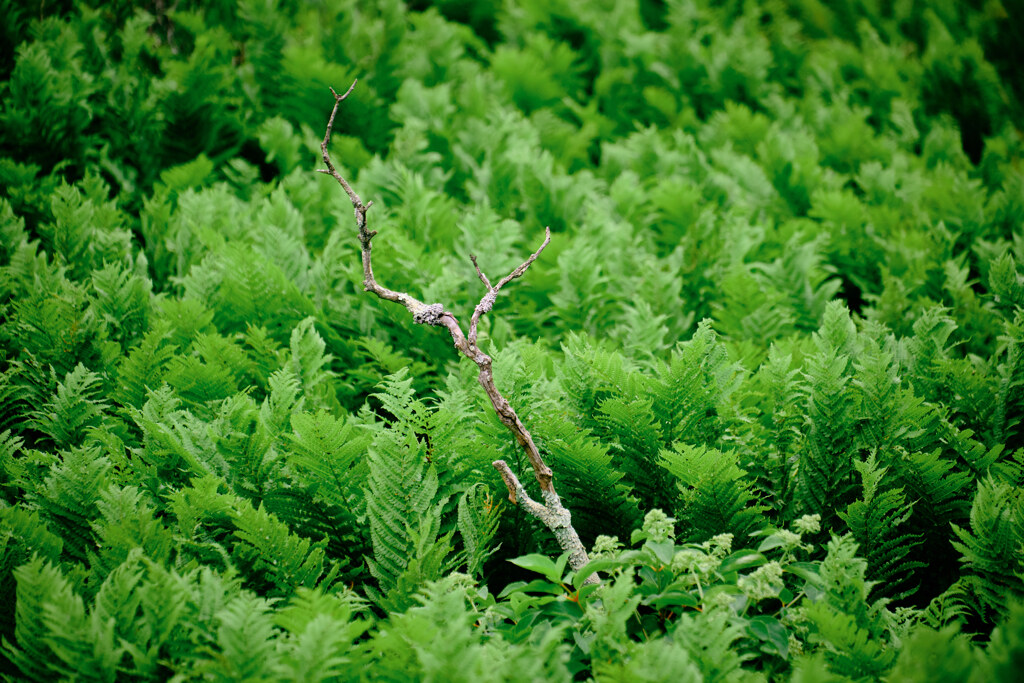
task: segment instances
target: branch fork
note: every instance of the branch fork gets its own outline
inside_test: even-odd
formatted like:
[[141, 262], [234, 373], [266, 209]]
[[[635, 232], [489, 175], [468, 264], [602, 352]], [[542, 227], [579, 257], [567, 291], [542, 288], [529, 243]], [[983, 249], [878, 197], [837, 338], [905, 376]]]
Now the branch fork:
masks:
[[[543, 523], [553, 534], [564, 551], [569, 552], [569, 565], [579, 571], [588, 561], [588, 555], [571, 522], [571, 513], [562, 504], [554, 488], [552, 471], [543, 460], [528, 430], [494, 383], [491, 357], [478, 348], [477, 341], [480, 317], [491, 311], [501, 288], [513, 280], [521, 277], [551, 241], [550, 228], [545, 228], [545, 237], [540, 247], [521, 264], [493, 285], [480, 268], [475, 256], [470, 257], [480, 280], [487, 290], [472, 312], [467, 335], [462, 329], [455, 315], [440, 303], [424, 303], [407, 293], [395, 291], [382, 286], [375, 279], [371, 263], [372, 239], [378, 232], [367, 228], [366, 214], [373, 202], [364, 203], [332, 163], [328, 148], [336, 114], [340, 105], [351, 93], [356, 85], [356, 80], [341, 96], [331, 87], [335, 101], [321, 146], [322, 157], [326, 167], [317, 171], [333, 176], [347, 194], [353, 207], [361, 247], [364, 290], [376, 294], [379, 298], [401, 304], [412, 314], [414, 323], [448, 328], [456, 349], [475, 363], [479, 369], [478, 380], [489, 398], [501, 422], [509, 429], [528, 458], [541, 491], [543, 503], [533, 500], [504, 460], [496, 460], [492, 464], [499, 473], [508, 491], [509, 500]], [[586, 583], [599, 583], [598, 574], [591, 574]]]

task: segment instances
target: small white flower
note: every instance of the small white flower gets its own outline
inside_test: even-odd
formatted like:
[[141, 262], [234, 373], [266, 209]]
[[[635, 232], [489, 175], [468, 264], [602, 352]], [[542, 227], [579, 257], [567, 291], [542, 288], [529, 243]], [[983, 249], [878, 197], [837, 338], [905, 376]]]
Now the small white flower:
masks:
[[793, 522], [793, 529], [799, 534], [809, 534], [818, 533], [821, 528], [820, 522], [821, 518], [820, 514], [806, 515], [801, 517]]

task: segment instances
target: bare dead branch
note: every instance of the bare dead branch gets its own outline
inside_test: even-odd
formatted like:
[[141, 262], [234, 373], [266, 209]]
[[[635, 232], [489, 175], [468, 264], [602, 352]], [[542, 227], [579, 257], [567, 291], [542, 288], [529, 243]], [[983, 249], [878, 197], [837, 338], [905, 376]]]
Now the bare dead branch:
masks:
[[[319, 171], [335, 177], [353, 205], [361, 248], [365, 290], [374, 293], [380, 298], [402, 304], [412, 314], [414, 323], [447, 327], [456, 349], [472, 360], [479, 368], [478, 379], [500, 420], [512, 433], [530, 463], [542, 494], [543, 504], [533, 500], [505, 462], [499, 459], [493, 463], [505, 483], [511, 502], [520, 506], [550, 529], [564, 551], [568, 551], [570, 566], [579, 571], [588, 561], [587, 553], [572, 524], [570, 512], [562, 504], [554, 488], [552, 471], [544, 462], [528, 430], [494, 383], [491, 357], [476, 346], [479, 317], [491, 310], [499, 290], [510, 281], [523, 275], [550, 242], [550, 229], [545, 227], [545, 238], [538, 250], [493, 286], [479, 267], [475, 256], [470, 256], [479, 277], [488, 290], [473, 311], [468, 338], [463, 332], [456, 317], [440, 303], [425, 304], [407, 293], [391, 290], [378, 284], [374, 276], [371, 261], [372, 239], [378, 233], [367, 228], [366, 214], [373, 202], [365, 204], [331, 162], [328, 149], [335, 117], [340, 104], [349, 96], [355, 86], [355, 81], [342, 96], [331, 88], [335, 101], [321, 146], [322, 155], [326, 168]], [[599, 577], [595, 574], [586, 580], [590, 583], [598, 583]]]
[[545, 227], [545, 238], [541, 245], [530, 257], [492, 287], [488, 279], [478, 266], [475, 256], [470, 256], [481, 280], [489, 290], [475, 308], [471, 318], [468, 338], [471, 345], [476, 345], [479, 321], [482, 315], [492, 310], [498, 291], [507, 283], [523, 275], [528, 268], [538, 257], [551, 241], [550, 227]]
[[479, 267], [476, 256], [471, 254], [470, 258], [478, 275], [478, 276], [489, 292], [493, 288], [490, 282], [485, 274], [481, 270]]

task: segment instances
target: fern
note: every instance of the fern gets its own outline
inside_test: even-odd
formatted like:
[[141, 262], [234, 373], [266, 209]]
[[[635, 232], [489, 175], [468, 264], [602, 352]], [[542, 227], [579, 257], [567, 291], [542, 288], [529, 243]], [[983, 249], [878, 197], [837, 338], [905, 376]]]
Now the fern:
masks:
[[680, 492], [680, 500], [675, 510], [686, 537], [693, 541], [704, 541], [717, 534], [731, 533], [738, 539], [743, 539], [762, 525], [763, 515], [767, 508], [759, 504], [744, 478], [745, 474], [738, 466], [735, 455], [704, 446], [677, 444], [672, 451], [662, 450], [658, 464], [675, 478]]
[[[369, 665], [382, 680], [408, 680], [411, 676], [429, 680], [498, 682], [511, 676], [524, 680], [567, 680], [571, 675], [567, 666], [568, 649], [556, 631], [541, 633], [531, 639], [528, 647], [518, 646], [503, 638], [485, 638], [483, 630], [473, 624], [488, 613], [473, 604], [472, 589], [467, 589], [458, 576], [450, 576], [427, 584], [413, 597], [412, 605], [403, 612], [391, 614], [386, 627], [378, 630], [369, 644], [371, 655]], [[502, 668], [495, 668], [495, 662], [501, 662]]]
[[558, 474], [558, 488], [560, 495], [572, 501], [573, 524], [587, 546], [600, 534], [615, 534], [625, 538], [631, 530], [637, 527], [642, 518], [638, 506], [639, 502], [628, 485], [623, 480], [623, 474], [614, 467], [607, 448], [588, 434], [581, 431], [568, 420], [556, 415], [547, 415], [537, 423], [538, 445], [545, 459]]
[[313, 491], [317, 499], [331, 505], [345, 509], [352, 520], [358, 516], [362, 503], [362, 492], [361, 487], [367, 476], [366, 452], [373, 438], [364, 430], [359, 430], [354, 423], [337, 419], [324, 412], [313, 413], [294, 413], [291, 422], [294, 432], [285, 439], [289, 449], [288, 458], [300, 474], [303, 482]]
[[748, 472], [753, 481], [753, 488], [766, 506], [780, 517], [791, 505], [796, 482], [792, 465], [796, 458], [793, 452], [799, 442], [802, 417], [800, 410], [801, 384], [798, 378], [799, 370], [793, 368], [792, 355], [783, 353], [777, 345], [771, 345], [767, 358], [750, 382], [737, 392], [736, 403], [745, 404], [745, 394], [752, 393], [763, 408], [757, 419], [762, 431], [763, 437], [755, 429], [752, 442], [739, 450], [739, 465]]
[[970, 614], [977, 611], [976, 600], [971, 593], [966, 581], [958, 581], [947, 588], [944, 592], [932, 599], [921, 612], [920, 617], [921, 622], [934, 629], [939, 629], [952, 624], [964, 623]]
[[719, 609], [702, 612], [694, 616], [687, 614], [682, 617], [674, 632], [677, 643], [688, 651], [693, 661], [698, 665], [706, 680], [728, 680], [742, 675], [742, 663], [751, 656], [741, 651], [736, 645], [743, 633], [741, 627], [730, 619], [726, 610]]
[[[63, 547], [63, 539], [50, 531], [37, 512], [30, 512], [22, 507], [8, 507], [0, 509], [0, 599], [4, 604], [15, 605], [16, 589], [13, 572], [18, 567], [37, 557], [52, 564], [59, 561]], [[7, 638], [13, 636], [15, 624], [14, 610], [6, 610], [0, 618], [0, 636]]]
[[111, 485], [111, 463], [94, 448], [76, 448], [63, 452], [61, 462], [50, 469], [40, 490], [29, 496], [30, 501], [38, 508], [53, 530], [58, 530], [64, 540], [64, 553], [67, 558], [85, 562], [89, 552], [96, 548], [96, 539], [90, 523], [98, 516], [98, 504], [104, 491]]
[[213, 680], [256, 680], [270, 678], [278, 660], [276, 641], [277, 632], [273, 624], [273, 617], [270, 611], [273, 602], [247, 592], [243, 592], [235, 596], [213, 615], [216, 626], [216, 646], [208, 659], [198, 662], [197, 669]]
[[216, 269], [209, 274], [212, 279], [209, 283], [200, 283], [198, 273], [190, 274], [185, 283], [185, 295], [194, 294], [199, 300], [205, 289], [210, 288], [211, 306], [215, 313], [214, 321], [218, 329], [224, 331], [241, 331], [248, 325], [264, 326], [270, 329], [294, 330], [301, 321], [315, 314], [311, 303], [277, 266], [241, 246], [227, 246], [222, 258], [210, 266]]
[[813, 356], [807, 360], [807, 426], [798, 464], [799, 491], [804, 509], [811, 513], [821, 514], [823, 527], [828, 528], [837, 521], [837, 511], [850, 502], [854, 491], [852, 457], [852, 445], [854, 425], [853, 407], [849, 387], [849, 377], [846, 373], [847, 358], [830, 349]]
[[616, 441], [612, 463], [613, 467], [624, 474], [624, 480], [650, 508], [670, 508], [675, 495], [675, 488], [663, 470], [657, 466], [657, 458], [664, 442], [661, 432], [661, 425], [652, 408], [652, 401], [637, 398], [632, 400], [616, 397], [602, 401], [599, 408], [601, 420], [605, 427], [603, 435]]
[[699, 669], [686, 649], [667, 639], [658, 639], [639, 643], [628, 655], [617, 660], [594, 663], [595, 680], [606, 681], [610, 683], [655, 683], [659, 681], [671, 680], [680, 683], [698, 683], [704, 679]]
[[1024, 308], [1024, 282], [1018, 272], [1017, 266], [1012, 254], [1007, 251], [1000, 255], [991, 262], [988, 275], [989, 287], [998, 304], [1020, 308]]
[[167, 334], [163, 328], [154, 328], [144, 335], [137, 346], [131, 349], [121, 361], [117, 369], [117, 385], [113, 395], [117, 403], [127, 407], [141, 408], [145, 404], [147, 391], [158, 389], [163, 382], [163, 375], [169, 361], [174, 355], [175, 351], [174, 347], [166, 343]]
[[999, 625], [993, 630], [991, 640], [986, 651], [986, 673], [994, 680], [1009, 681], [1014, 679], [1020, 671], [1021, 655], [1020, 643], [1024, 634], [1024, 604], [1019, 600], [1015, 600], [1008, 605], [1005, 611], [1005, 617]]
[[831, 671], [836, 674], [853, 678], [877, 677], [885, 673], [893, 664], [896, 654], [891, 645], [891, 638], [887, 621], [889, 617], [884, 601], [868, 602], [872, 584], [866, 581], [867, 562], [855, 556], [857, 547], [851, 536], [833, 537], [828, 546], [828, 553], [821, 565], [819, 574], [823, 593], [822, 597], [805, 608], [805, 615], [812, 626], [811, 641], [825, 646], [825, 657]]
[[879, 489], [887, 475], [887, 468], [878, 467], [873, 453], [864, 461], [855, 461], [854, 465], [863, 480], [862, 497], [839, 514], [860, 547], [866, 550], [864, 556], [868, 564], [868, 576], [876, 585], [874, 595], [902, 601], [916, 592], [915, 571], [928, 565], [911, 559], [921, 542], [921, 536], [909, 532], [908, 523], [914, 506], [907, 502], [901, 488]]
[[482, 483], [468, 488], [458, 500], [458, 529], [465, 550], [467, 570], [471, 575], [482, 576], [485, 561], [500, 548], [500, 544], [495, 545], [495, 540], [499, 527], [500, 504], [492, 499], [490, 492]]
[[106, 404], [96, 398], [100, 377], [80, 364], [59, 383], [58, 381], [56, 393], [49, 401], [32, 414], [34, 426], [49, 437], [58, 448], [66, 448], [80, 445], [87, 428], [96, 425], [101, 418]]
[[337, 405], [337, 399], [331, 394], [329, 382], [333, 374], [330, 370], [331, 354], [325, 354], [326, 344], [315, 328], [313, 318], [306, 318], [295, 327], [290, 338], [290, 347], [291, 353], [290, 368], [296, 377], [300, 380], [304, 394], [311, 408], [325, 407], [329, 408]]
[[274, 623], [289, 634], [280, 641], [280, 659], [275, 668], [277, 674], [287, 679], [317, 682], [342, 679], [356, 665], [360, 657], [355, 642], [370, 625], [369, 621], [355, 618], [361, 606], [357, 598], [351, 593], [326, 595], [321, 592], [300, 588], [285, 607], [278, 610], [274, 616]]
[[[3, 474], [3, 485], [6, 489], [9, 485], [8, 478], [17, 467], [15, 457], [22, 448], [25, 442], [21, 438], [13, 435], [10, 430], [6, 430], [0, 433], [0, 470]], [[9, 494], [4, 497], [10, 498]]]
[[20, 431], [20, 423], [29, 403], [26, 399], [24, 387], [13, 381], [16, 376], [14, 372], [0, 373], [0, 430], [9, 435], [13, 429]]
[[106, 324], [109, 338], [119, 343], [122, 348], [128, 348], [135, 344], [144, 334], [149, 326], [151, 286], [149, 279], [140, 276], [127, 267], [119, 267], [114, 264], [109, 264], [102, 268], [92, 272], [91, 279], [92, 288], [97, 296], [93, 304], [100, 319]]
[[952, 544], [962, 555], [961, 562], [976, 580], [974, 586], [985, 608], [1001, 615], [1007, 609], [1007, 596], [1024, 597], [1024, 562], [1020, 550], [1024, 541], [1024, 496], [1019, 486], [988, 478], [980, 481], [970, 514], [970, 530], [953, 525], [957, 540]]
[[237, 506], [233, 516], [235, 541], [232, 548], [234, 557], [249, 573], [249, 580], [256, 586], [269, 586], [271, 594], [291, 594], [298, 586], [314, 587], [324, 574], [326, 539], [313, 543], [292, 533], [287, 526], [265, 510], [262, 506], [258, 509], [244, 503]]
[[205, 424], [189, 412], [180, 409], [180, 402], [166, 385], [151, 393], [147, 402], [141, 409], [129, 411], [132, 420], [142, 432], [143, 448], [139, 451], [140, 471], [152, 486], [173, 482], [183, 482], [191, 476], [202, 476], [213, 472], [225, 473], [226, 463], [216, 452], [216, 448], [205, 428]]
[[859, 414], [859, 428], [868, 447], [882, 448], [890, 444], [899, 434], [901, 416], [897, 408], [900, 386], [899, 369], [894, 360], [891, 348], [884, 347], [871, 339], [864, 339], [862, 348], [854, 364], [855, 373], [852, 384], [860, 399]]
[[102, 493], [96, 505], [100, 516], [91, 525], [95, 534], [98, 548], [96, 552], [89, 551], [89, 565], [97, 586], [119, 566], [126, 561], [133, 550], [140, 549], [150, 560], [167, 565], [175, 545], [173, 535], [155, 515], [156, 510], [136, 487], [119, 487], [113, 486]]
[[433, 466], [428, 467], [422, 445], [413, 434], [388, 430], [379, 436], [369, 450], [369, 473], [366, 496], [370, 533], [373, 549], [373, 559], [368, 561], [369, 569], [385, 592], [393, 589], [414, 554], [413, 530], [418, 528], [422, 537], [436, 536], [440, 522], [436, 497], [438, 493], [438, 476]]
[[663, 436], [667, 443], [677, 441], [693, 444], [713, 444], [723, 433], [726, 428], [719, 410], [735, 389], [740, 375], [740, 367], [729, 360], [724, 346], [717, 338], [708, 320], [700, 322], [691, 340], [680, 345], [678, 351], [674, 352], [666, 372], [653, 383], [650, 390], [654, 398], [654, 411], [661, 419]]
[[914, 554], [914, 558], [928, 563], [928, 572], [916, 572], [922, 581], [922, 592], [927, 596], [936, 596], [956, 581], [960, 573], [955, 553], [951, 552], [951, 524], [963, 524], [967, 519], [970, 507], [970, 496], [974, 487], [971, 475], [957, 468], [955, 461], [943, 458], [939, 449], [928, 452], [904, 453], [898, 451], [890, 466], [909, 499], [913, 502], [913, 513], [904, 528], [920, 538], [920, 544]]
[[288, 425], [293, 414], [301, 411], [304, 404], [304, 398], [300, 396], [302, 386], [299, 377], [288, 368], [280, 368], [269, 375], [267, 381], [268, 393], [260, 406], [259, 417], [262, 427], [274, 435], [280, 435]]
[[275, 447], [273, 436], [262, 425], [255, 404], [250, 397], [238, 393], [222, 402], [216, 420], [207, 427], [217, 452], [227, 464], [228, 482], [236, 492], [258, 502], [270, 491], [276, 488], [276, 482], [282, 478], [284, 459]]
[[169, 363], [163, 379], [185, 400], [198, 408], [205, 408], [208, 403], [221, 400], [235, 393], [246, 366], [244, 353], [235, 343], [215, 334], [199, 334], [194, 341], [193, 346], [196, 355], [175, 356]]
[[114, 639], [114, 620], [101, 621], [89, 619], [81, 596], [77, 595], [59, 569], [37, 558], [15, 571], [18, 588], [16, 615], [15, 645], [4, 641], [8, 656], [21, 673], [31, 680], [45, 680], [56, 678], [80, 677], [95, 680], [115, 680], [118, 665], [123, 655], [123, 646]]
[[598, 407], [602, 400], [612, 395], [624, 393], [628, 395], [635, 393], [639, 377], [631, 368], [626, 358], [620, 353], [612, 351], [603, 344], [594, 344], [586, 337], [571, 333], [563, 344], [564, 359], [558, 366], [559, 379], [574, 419], [581, 427], [589, 429], [600, 427]]

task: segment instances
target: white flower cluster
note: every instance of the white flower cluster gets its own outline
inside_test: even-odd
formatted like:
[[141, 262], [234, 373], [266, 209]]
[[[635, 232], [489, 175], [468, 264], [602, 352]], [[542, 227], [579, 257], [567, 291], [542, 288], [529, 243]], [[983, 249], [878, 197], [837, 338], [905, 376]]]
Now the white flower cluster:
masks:
[[821, 528], [820, 522], [821, 518], [820, 514], [804, 515], [793, 522], [793, 528], [799, 535], [818, 533]]
[[659, 509], [652, 509], [646, 515], [643, 522], [642, 529], [651, 541], [659, 543], [667, 541], [674, 537], [674, 524], [675, 520], [667, 515]]
[[782, 565], [778, 562], [774, 561], [763, 565], [750, 574], [739, 578], [737, 584], [741, 591], [753, 602], [778, 596], [784, 587], [782, 576]]
[[595, 540], [591, 555], [593, 559], [613, 556], [618, 550], [622, 548], [622, 544], [619, 541], [618, 537], [614, 536], [599, 535]]
[[685, 548], [675, 553], [671, 565], [671, 569], [676, 575], [689, 574], [699, 577], [705, 576], [717, 568], [726, 555], [731, 551], [734, 538], [733, 534], [726, 533], [717, 535], [702, 544], [700, 548]]

